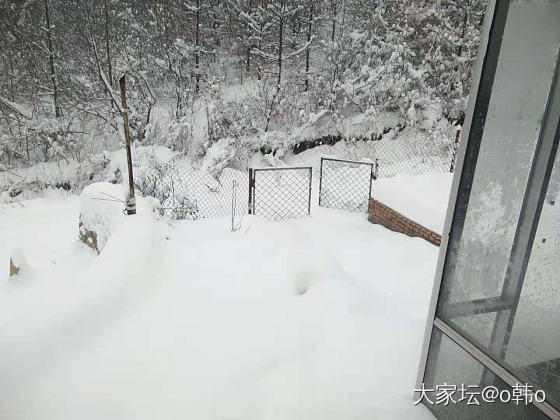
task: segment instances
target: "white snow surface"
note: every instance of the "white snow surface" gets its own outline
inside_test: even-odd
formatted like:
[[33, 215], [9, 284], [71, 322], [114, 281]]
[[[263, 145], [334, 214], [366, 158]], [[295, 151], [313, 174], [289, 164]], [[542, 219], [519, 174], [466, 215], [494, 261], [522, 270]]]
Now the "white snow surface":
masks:
[[[427, 419], [433, 417], [424, 406], [414, 406], [412, 398], [438, 249], [420, 239], [399, 235], [365, 221], [365, 216], [314, 207], [313, 216], [271, 223], [254, 216], [245, 216], [240, 230], [231, 234], [228, 218], [170, 223], [146, 212], [123, 218], [99, 256], [77, 240], [79, 199], [50, 193], [46, 197], [0, 207], [0, 259], [4, 267], [0, 280], [0, 418], [5, 419], [277, 419]], [[20, 248], [33, 270], [8, 279], [8, 262], [11, 248]]]
[[438, 233], [442, 233], [445, 220], [450, 191], [453, 177], [453, 173], [439, 173], [435, 174], [411, 175], [400, 175], [390, 178], [379, 178], [373, 182], [371, 196], [375, 199], [383, 203], [416, 222]]
[[85, 229], [96, 232], [97, 238], [97, 245], [100, 252], [103, 249], [112, 232], [125, 217], [123, 211], [125, 207], [123, 190], [122, 185], [118, 185], [101, 182], [92, 184], [84, 188], [80, 196], [80, 200], [79, 219]]
[[[94, 231], [97, 236], [97, 242], [98, 250], [101, 251], [112, 234], [125, 220], [125, 210], [126, 206], [125, 201], [125, 196], [128, 192], [128, 188], [123, 188], [122, 184], [113, 184], [105, 182], [101, 182], [91, 184], [84, 188], [80, 196], [79, 220], [87, 230]], [[150, 214], [157, 205], [157, 200], [152, 197], [136, 197], [136, 204], [137, 212], [146, 214]]]

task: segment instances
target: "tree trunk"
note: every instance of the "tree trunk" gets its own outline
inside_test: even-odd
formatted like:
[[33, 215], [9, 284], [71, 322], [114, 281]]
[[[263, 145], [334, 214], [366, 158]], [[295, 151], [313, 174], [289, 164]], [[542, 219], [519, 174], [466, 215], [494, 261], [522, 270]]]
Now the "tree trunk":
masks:
[[332, 25], [331, 40], [334, 44], [335, 39], [336, 27], [336, 1], [339, 1], [337, 0], [331, 0], [331, 5], [332, 21]]
[[461, 40], [460, 44], [458, 48], [457, 55], [459, 57], [461, 57], [462, 53], [462, 48], [463, 46], [466, 29], [467, 24], [468, 20], [468, 9], [465, 9], [464, 12], [462, 24]]
[[251, 48], [249, 47], [247, 47], [246, 52], [246, 73], [249, 73], [250, 71], [250, 66]]
[[284, 26], [285, 22], [284, 8], [285, 0], [281, 0], [280, 8], [279, 21], [279, 28], [278, 51], [278, 72], [277, 83], [275, 93], [271, 101], [270, 108], [267, 116], [267, 120], [265, 128], [265, 132], [268, 132], [270, 122], [275, 104], [280, 91], [282, 76], [283, 47]]
[[[260, 52], [262, 45], [261, 37], [263, 33], [264, 27], [264, 23], [262, 18], [261, 16], [260, 23], [260, 35], [258, 42], [258, 48]], [[257, 60], [257, 79], [260, 81], [262, 78], [262, 60]], [[261, 9], [264, 9], [265, 5], [265, 0], [261, 0]]]
[[49, 53], [49, 62], [51, 77], [53, 88], [53, 99], [56, 119], [61, 116], [60, 111], [58, 100], [58, 88], [57, 84], [56, 73], [54, 63], [54, 54], [52, 42], [51, 30], [48, 0], [44, 0], [45, 15], [46, 25], [47, 41], [47, 45]]
[[112, 88], [112, 80], [113, 82], [112, 75], [112, 67], [110, 51], [109, 36], [109, 16], [108, 9], [107, 0], [104, 0], [104, 4], [105, 26], [105, 33], [106, 47], [106, 51], [108, 70], [108, 77], [109, 83]]
[[[249, 41], [250, 46], [247, 46], [246, 53], [246, 72], [249, 73], [250, 71], [251, 52], [252, 48], [252, 44], [250, 40]], [[250, 0], [248, 4], [248, 15], [251, 16], [252, 14], [253, 4], [252, 0]]]
[[[314, 0], [310, 0], [310, 7], [308, 25], [307, 42], [310, 43], [312, 35], [312, 27], [314, 8]], [[305, 86], [304, 90], [307, 91], [309, 90], [309, 80], [310, 58], [310, 49], [309, 44], [306, 53], [306, 73]]]
[[344, 35], [345, 26], [346, 8], [346, 1], [344, 0], [342, 0], [342, 18], [341, 27], [340, 32], [341, 30], [340, 37], [338, 38], [342, 39]]
[[15, 102], [16, 100], [16, 95], [13, 80], [15, 72], [14, 73], [13, 58], [12, 54], [8, 54], [10, 71], [9, 82], [10, 86], [10, 90], [11, 100]]
[[284, 22], [284, 0], [281, 0], [281, 12], [279, 22], [279, 37], [278, 44], [279, 42], [278, 57], [278, 72], [277, 87], [277, 91], [281, 90], [280, 89], [282, 74], [282, 64], [283, 44]]
[[195, 41], [196, 50], [195, 55], [196, 82], [195, 89], [196, 94], [198, 94], [200, 89], [200, 47], [199, 43], [200, 11], [200, 0], [197, 0], [196, 18]]

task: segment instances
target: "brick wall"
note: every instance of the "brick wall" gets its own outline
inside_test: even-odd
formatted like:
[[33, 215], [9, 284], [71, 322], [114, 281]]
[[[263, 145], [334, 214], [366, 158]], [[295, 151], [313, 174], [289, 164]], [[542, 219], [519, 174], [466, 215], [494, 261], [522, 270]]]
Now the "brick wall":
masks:
[[420, 237], [437, 246], [440, 246], [441, 240], [441, 235], [415, 222], [384, 204], [372, 198], [369, 205], [369, 215], [368, 220], [375, 224], [379, 224], [393, 231], [405, 234], [412, 237]]

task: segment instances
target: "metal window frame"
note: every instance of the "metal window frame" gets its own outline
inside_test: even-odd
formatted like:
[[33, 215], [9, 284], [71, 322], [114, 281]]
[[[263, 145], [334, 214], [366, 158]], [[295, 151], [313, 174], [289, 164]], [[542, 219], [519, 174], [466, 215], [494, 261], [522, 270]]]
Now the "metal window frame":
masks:
[[[466, 139], [460, 145], [439, 254], [428, 313], [416, 385], [419, 390], [426, 379], [426, 366], [434, 327], [448, 337], [492, 373], [511, 386], [523, 382], [486, 352], [473, 343], [454, 327], [437, 317], [436, 313], [447, 255], [450, 234], [461, 235], [466, 211], [462, 210], [468, 203], [488, 107], [500, 52], [501, 42], [508, 14], [509, 0], [490, 0], [486, 12], [477, 62], [473, 70], [473, 90], [478, 94], [469, 98], [464, 132]], [[542, 124], [528, 182], [525, 191], [520, 219], [516, 231], [518, 246], [512, 249], [510, 261], [514, 261], [506, 276], [501, 296], [454, 305], [446, 309], [458, 316], [480, 313], [497, 312], [491, 343], [494, 351], [505, 352], [508, 344], [508, 336], [511, 331], [536, 230], [558, 146], [558, 138], [560, 134], [560, 83], [559, 78], [560, 52], [558, 52], [555, 71], [550, 87]], [[546, 401], [542, 403], [533, 402], [534, 406], [551, 418], [560, 419], [560, 411]], [[466, 159], [469, 163], [468, 172], [463, 170]], [[465, 307], [466, 303], [476, 306], [469, 311]]]
[[[471, 94], [468, 101], [465, 122], [462, 133], [464, 139], [459, 143], [459, 147], [446, 215], [432, 288], [432, 293], [428, 309], [427, 318], [416, 383], [416, 389], [420, 389], [424, 379], [435, 316], [449, 240], [450, 231], [454, 216], [459, 187], [471, 131], [472, 120], [477, 98]], [[473, 69], [471, 92], [478, 92], [480, 88], [483, 65], [486, 59], [491, 26], [494, 18], [497, 0], [489, 0], [483, 22], [478, 54]], [[419, 395], [414, 395], [415, 399]]]
[[[439, 318], [435, 318], [433, 325], [437, 330], [450, 339], [478, 362], [485, 368], [513, 388], [517, 384], [522, 383], [518, 378], [476, 346], [450, 326]], [[539, 402], [532, 398], [532, 404], [543, 413], [553, 419], [560, 418], [557, 410], [549, 402]], [[529, 390], [527, 394], [534, 395], [535, 391]]]

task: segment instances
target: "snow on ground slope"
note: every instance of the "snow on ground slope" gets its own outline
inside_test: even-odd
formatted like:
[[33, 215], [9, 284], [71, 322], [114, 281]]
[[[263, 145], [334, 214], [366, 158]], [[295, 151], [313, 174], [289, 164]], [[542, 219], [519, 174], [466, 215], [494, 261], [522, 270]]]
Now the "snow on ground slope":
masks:
[[372, 197], [426, 227], [438, 233], [442, 234], [453, 176], [453, 173], [436, 173], [434, 174], [412, 175], [400, 175], [390, 178], [380, 178], [372, 183]]
[[[3, 269], [0, 284], [0, 418], [5, 419], [268, 419], [312, 419], [433, 418], [425, 407], [412, 405], [412, 395], [438, 249], [422, 240], [395, 234], [365, 221], [365, 216], [314, 208], [314, 216], [273, 223], [247, 215], [240, 230], [231, 234], [228, 219], [169, 223], [144, 213], [129, 218], [114, 232], [100, 256], [77, 241], [78, 199], [51, 197], [0, 207], [0, 253]], [[8, 279], [8, 251], [15, 244], [28, 258], [32, 271]]]

